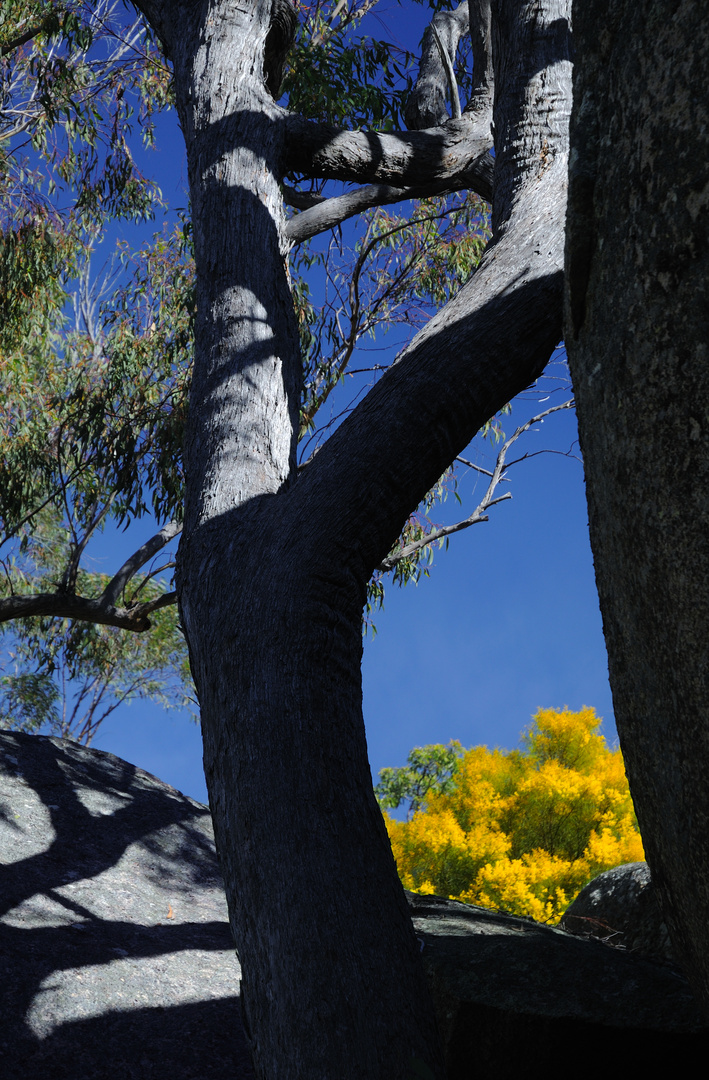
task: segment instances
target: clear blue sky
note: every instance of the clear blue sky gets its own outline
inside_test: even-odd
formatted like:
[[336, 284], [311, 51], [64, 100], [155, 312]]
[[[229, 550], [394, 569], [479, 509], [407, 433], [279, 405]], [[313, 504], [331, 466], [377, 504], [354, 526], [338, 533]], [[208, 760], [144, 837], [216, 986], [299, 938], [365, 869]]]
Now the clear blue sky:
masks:
[[[376, 615], [377, 636], [366, 641], [364, 659], [364, 713], [373, 775], [386, 765], [403, 764], [412, 746], [458, 739], [465, 745], [514, 746], [537, 708], [591, 705], [605, 718], [604, 731], [611, 740], [615, 737], [606, 659], [589, 545], [582, 468], [577, 458], [542, 453], [512, 469], [512, 499], [492, 509], [490, 520], [452, 538], [448, 552], [437, 552], [430, 578], [413, 587], [388, 589], [384, 609]], [[155, 774], [195, 798], [206, 801], [199, 729], [187, 716], [138, 702], [119, 708], [101, 728], [93, 745], [117, 754]], [[160, 124], [157, 150], [144, 158], [145, 167], [157, 178], [171, 207], [186, 205], [184, 147], [173, 116]], [[553, 416], [517, 446], [521, 451], [542, 448], [566, 452], [576, 440], [575, 416], [569, 411]], [[100, 545], [101, 570], [112, 571], [153, 532], [150, 522], [136, 523], [128, 534], [107, 533]], [[397, 39], [406, 24], [405, 42], [412, 49], [428, 16], [426, 7], [413, 7], [413, 22], [402, 22], [403, 9], [398, 5], [380, 13], [390, 39]], [[508, 434], [531, 414], [564, 399], [559, 397], [540, 406], [521, 401], [503, 423]], [[125, 238], [134, 243], [138, 234], [125, 228]], [[475, 503], [465, 498], [463, 510], [468, 514]]]

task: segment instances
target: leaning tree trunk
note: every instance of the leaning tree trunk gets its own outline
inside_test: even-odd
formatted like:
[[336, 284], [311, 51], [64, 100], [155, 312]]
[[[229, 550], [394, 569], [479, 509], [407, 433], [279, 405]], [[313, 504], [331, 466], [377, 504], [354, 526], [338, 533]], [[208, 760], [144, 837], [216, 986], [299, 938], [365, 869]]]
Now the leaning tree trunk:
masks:
[[470, 284], [426, 328], [310, 463], [298, 472], [294, 457], [302, 367], [284, 263], [287, 240], [279, 184], [287, 169], [407, 186], [447, 178], [467, 132], [480, 155], [479, 130], [490, 131], [482, 88], [476, 112], [437, 130], [382, 136], [336, 131], [293, 118], [275, 105], [264, 85], [262, 61], [270, 3], [167, 4], [146, 0], [141, 4], [174, 61], [178, 106], [188, 148], [198, 288], [195, 359], [186, 454], [188, 497], [178, 576], [181, 610], [201, 706], [206, 778], [232, 926], [243, 970], [242, 1005], [257, 1074], [262, 1080], [404, 1080], [426, 1065], [437, 1078], [445, 1072], [416, 940], [371, 781], [362, 717], [361, 622], [367, 582], [422, 497], [485, 421], [539, 374], [560, 336], [570, 74], [567, 0], [504, 0], [497, 5], [493, 57], [497, 72], [494, 240]]
[[585, 464], [591, 538], [608, 652], [616, 721], [648, 860], [661, 895], [673, 942], [699, 997], [709, 1010], [709, 467], [709, 299], [706, 292], [709, 273], [709, 35], [705, 6], [690, 0], [585, 0], [576, 4], [575, 29], [578, 60], [574, 87], [567, 257], [568, 297], [567, 344], [578, 406], [581, 445]]

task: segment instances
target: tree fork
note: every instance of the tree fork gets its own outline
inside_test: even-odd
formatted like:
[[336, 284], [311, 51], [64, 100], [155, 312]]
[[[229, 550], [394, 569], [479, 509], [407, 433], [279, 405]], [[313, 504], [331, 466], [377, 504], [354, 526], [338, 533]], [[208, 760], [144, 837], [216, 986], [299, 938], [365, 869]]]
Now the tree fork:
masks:
[[307, 159], [313, 176], [326, 160], [356, 170], [361, 147], [385, 146], [404, 166], [401, 179], [461, 170], [469, 163], [471, 143], [455, 170], [446, 159], [447, 129], [459, 144], [465, 117], [440, 131], [350, 138], [284, 115], [265, 88], [261, 59], [271, 16], [267, 2], [242, 11], [227, 2], [180, 7], [147, 2], [140, 6], [156, 23], [174, 63], [178, 104], [187, 145], [195, 234], [198, 289], [195, 366], [186, 452], [187, 509], [178, 567], [178, 591], [202, 713], [206, 776], [233, 932], [244, 971], [242, 997], [256, 1071], [259, 1078], [406, 1080], [417, 1060], [442, 1079], [444, 1067], [419, 952], [371, 781], [362, 718], [361, 619], [368, 578], [390, 549], [409, 513], [486, 420], [539, 374], [561, 335], [562, 266], [570, 71], [566, 0], [504, 1], [496, 6], [499, 79], [494, 240], [470, 283], [423, 331], [306, 468], [297, 473], [294, 454], [301, 365], [283, 258], [287, 243], [279, 183], [293, 153], [292, 131], [315, 130], [323, 150]]

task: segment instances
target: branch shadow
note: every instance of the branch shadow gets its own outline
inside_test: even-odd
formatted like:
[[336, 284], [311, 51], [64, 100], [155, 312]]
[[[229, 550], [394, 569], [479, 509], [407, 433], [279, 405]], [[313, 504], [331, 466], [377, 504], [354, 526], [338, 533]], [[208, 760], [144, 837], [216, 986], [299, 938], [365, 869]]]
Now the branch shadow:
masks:
[[139, 1077], [154, 1080], [235, 1077], [251, 1080], [252, 1073], [238, 1006], [240, 969], [234, 952], [208, 809], [120, 758], [65, 740], [0, 731], [0, 1010], [0, 1055], [3, 1077]]

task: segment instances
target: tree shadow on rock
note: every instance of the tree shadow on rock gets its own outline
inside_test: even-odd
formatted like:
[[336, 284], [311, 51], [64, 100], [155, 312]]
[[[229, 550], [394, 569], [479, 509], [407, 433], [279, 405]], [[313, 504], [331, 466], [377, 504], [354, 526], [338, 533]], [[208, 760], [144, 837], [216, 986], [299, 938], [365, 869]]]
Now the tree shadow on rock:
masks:
[[119, 1076], [189, 1080], [199, 1077], [252, 1077], [238, 1006], [240, 969], [233, 948], [208, 809], [145, 772], [109, 754], [66, 740], [3, 732], [0, 736], [0, 1006], [3, 1018], [0, 1047], [5, 1077]]

